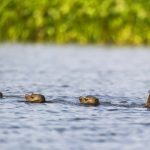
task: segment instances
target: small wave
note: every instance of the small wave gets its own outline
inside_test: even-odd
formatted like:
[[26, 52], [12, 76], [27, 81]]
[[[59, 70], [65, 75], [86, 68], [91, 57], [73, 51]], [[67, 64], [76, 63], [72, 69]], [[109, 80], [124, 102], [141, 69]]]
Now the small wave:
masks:
[[[146, 104], [141, 103], [143, 104], [134, 103], [136, 102], [129, 103], [128, 100], [129, 98], [126, 97], [122, 98], [123, 97], [119, 98], [118, 96], [119, 99], [123, 99], [125, 98], [125, 100], [122, 100], [117, 103], [113, 103], [110, 101], [101, 101], [101, 103], [99, 107], [102, 106], [107, 106], [105, 107], [109, 106], [118, 107], [133, 108], [141, 108], [143, 107], [144, 109], [145, 105]], [[75, 102], [66, 100], [63, 100], [67, 98], [68, 99], [69, 97], [68, 96], [64, 96], [60, 98], [57, 98], [53, 99], [52, 97], [48, 97], [47, 95], [47, 99], [51, 99], [52, 100], [48, 100], [44, 103], [58, 103], [68, 105], [76, 106], [80, 106], [91, 107], [88, 105], [82, 104], [81, 105], [79, 101], [73, 101]], [[30, 104], [28, 103], [31, 103], [24, 100], [21, 100], [19, 99], [24, 99], [24, 96], [22, 95], [7, 95], [6, 97], [5, 95], [3, 99], [13, 98], [12, 99], [16, 98], [17, 102], [24, 103]], [[74, 99], [77, 99], [75, 96]], [[18, 98], [19, 100], [17, 100]], [[150, 110], [149, 108], [148, 110]]]

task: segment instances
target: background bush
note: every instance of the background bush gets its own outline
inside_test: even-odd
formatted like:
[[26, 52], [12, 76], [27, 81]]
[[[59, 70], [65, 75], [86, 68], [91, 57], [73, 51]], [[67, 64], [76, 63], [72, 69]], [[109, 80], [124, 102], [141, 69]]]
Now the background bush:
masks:
[[33, 42], [41, 42], [64, 43], [89, 43], [112, 44], [133, 44], [137, 45], [142, 44], [150, 44], [150, 0], [0, 0], [0, 41], [10, 41]]

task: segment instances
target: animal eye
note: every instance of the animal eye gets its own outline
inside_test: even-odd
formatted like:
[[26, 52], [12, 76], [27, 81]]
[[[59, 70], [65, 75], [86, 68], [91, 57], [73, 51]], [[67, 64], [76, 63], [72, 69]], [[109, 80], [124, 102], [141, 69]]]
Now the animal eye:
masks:
[[85, 98], [85, 102], [86, 101], [89, 99]]

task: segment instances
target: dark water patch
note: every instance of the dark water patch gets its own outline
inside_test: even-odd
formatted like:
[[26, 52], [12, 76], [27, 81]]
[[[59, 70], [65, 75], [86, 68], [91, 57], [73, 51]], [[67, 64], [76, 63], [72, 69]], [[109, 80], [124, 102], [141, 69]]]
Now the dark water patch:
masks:
[[136, 125], [140, 125], [148, 127], [150, 127], [150, 123], [148, 122], [146, 123], [135, 123]]
[[82, 126], [84, 127], [79, 126], [81, 127], [73, 126], [69, 129], [75, 131], [86, 130], [86, 127]]
[[111, 106], [113, 104], [111, 102], [107, 101], [102, 101], [101, 100], [100, 105], [107, 106]]
[[5, 94], [4, 98], [24, 98], [26, 96], [24, 95], [25, 96], [21, 95], [8, 95], [6, 96]]
[[116, 108], [108, 108], [107, 111], [118, 111], [120, 109]]
[[0, 137], [0, 143], [6, 143], [6, 140], [5, 139], [1, 139]]
[[62, 133], [66, 131], [66, 128], [54, 128], [54, 130], [60, 133]]
[[65, 84], [60, 86], [63, 88], [69, 88], [70, 86]]
[[66, 105], [75, 105], [80, 106], [80, 103], [78, 102], [74, 102], [66, 100], [60, 99], [54, 99], [53, 98], [52, 103], [58, 103]]
[[85, 121], [91, 119], [89, 120], [94, 120], [91, 118], [86, 118], [76, 117], [78, 118], [73, 118], [68, 121]]
[[144, 108], [145, 106], [145, 104], [142, 104], [132, 103], [130, 104], [118, 104], [114, 105], [116, 104], [113, 105], [119, 107], [132, 108]]
[[148, 112], [149, 110], [150, 112], [150, 108], [146, 108]]

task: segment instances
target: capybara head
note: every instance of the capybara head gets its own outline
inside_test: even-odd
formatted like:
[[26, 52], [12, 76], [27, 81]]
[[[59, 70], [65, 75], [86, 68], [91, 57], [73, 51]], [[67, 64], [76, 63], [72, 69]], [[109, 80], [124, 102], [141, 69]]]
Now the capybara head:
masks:
[[41, 103], [45, 102], [45, 97], [44, 96], [40, 94], [36, 94], [32, 93], [31, 95], [25, 95], [25, 99], [29, 102], [36, 103]]
[[90, 105], [98, 106], [100, 104], [99, 99], [93, 96], [91, 96], [81, 97], [83, 96], [79, 97], [79, 99], [80, 103]]

